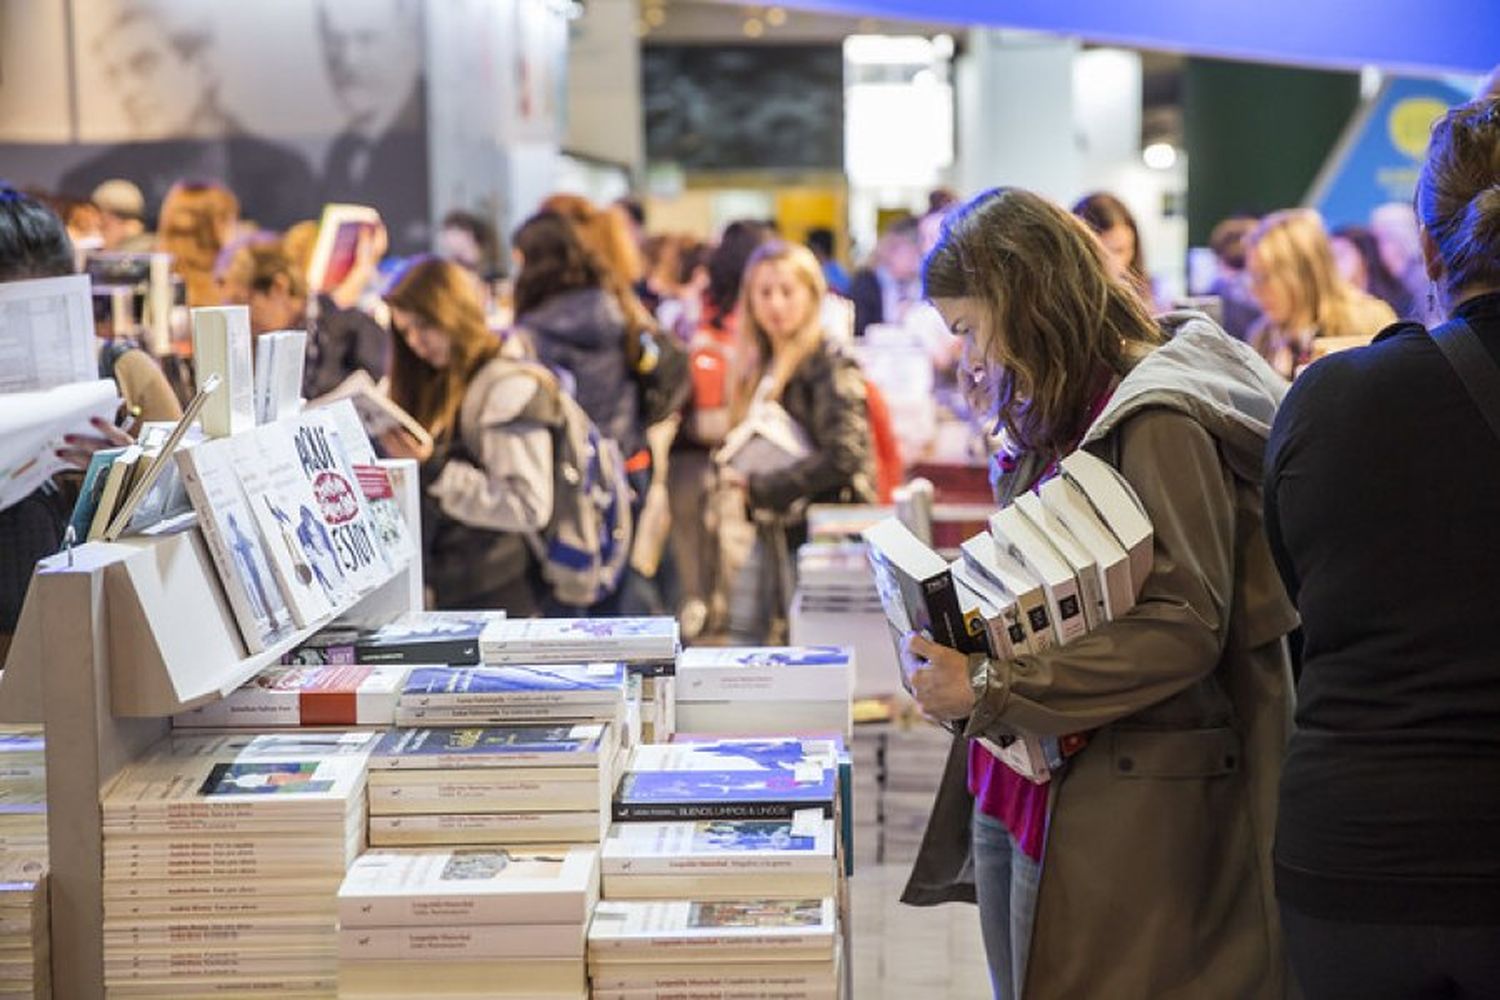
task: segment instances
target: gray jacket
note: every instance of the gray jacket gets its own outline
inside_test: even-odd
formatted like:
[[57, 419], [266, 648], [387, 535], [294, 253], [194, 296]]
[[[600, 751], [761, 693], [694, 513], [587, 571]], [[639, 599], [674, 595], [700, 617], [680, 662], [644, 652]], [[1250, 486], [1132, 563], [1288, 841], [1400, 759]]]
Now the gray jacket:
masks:
[[[1283, 997], [1288, 989], [1272, 887], [1270, 853], [1277, 779], [1291, 717], [1291, 680], [1283, 638], [1297, 623], [1272, 562], [1261, 521], [1261, 469], [1265, 439], [1286, 386], [1255, 353], [1195, 312], [1161, 317], [1172, 338], [1125, 376], [1082, 446], [1116, 466], [1135, 489], [1155, 528], [1155, 564], [1134, 610], [1066, 646], [1009, 661], [976, 662], [980, 700], [967, 725], [966, 736], [1093, 734], [1051, 787], [1048, 837], [1027, 971], [1026, 997]], [[960, 739], [954, 749], [904, 901], [919, 905], [974, 897], [967, 833], [972, 806], [966, 788], [966, 748]], [[1002, 501], [1030, 482], [1014, 477], [1001, 485]]]

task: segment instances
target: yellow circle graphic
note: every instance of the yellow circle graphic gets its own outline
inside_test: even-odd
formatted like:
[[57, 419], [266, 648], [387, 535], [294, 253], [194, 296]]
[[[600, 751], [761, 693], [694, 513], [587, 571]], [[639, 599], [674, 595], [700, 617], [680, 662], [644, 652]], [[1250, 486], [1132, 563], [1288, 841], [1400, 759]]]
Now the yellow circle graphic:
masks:
[[1388, 129], [1391, 140], [1397, 149], [1414, 159], [1424, 158], [1429, 143], [1431, 129], [1435, 121], [1449, 109], [1442, 101], [1429, 97], [1415, 97], [1400, 101], [1392, 108], [1388, 120]]

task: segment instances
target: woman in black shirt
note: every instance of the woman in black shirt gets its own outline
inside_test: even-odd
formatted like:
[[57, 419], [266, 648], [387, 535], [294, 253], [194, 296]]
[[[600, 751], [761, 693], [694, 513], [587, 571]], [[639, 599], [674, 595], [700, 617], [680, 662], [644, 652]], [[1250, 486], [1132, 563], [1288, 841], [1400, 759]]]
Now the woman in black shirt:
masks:
[[[1386, 329], [1371, 347], [1329, 356], [1297, 381], [1279, 412], [1267, 454], [1266, 524], [1283, 577], [1302, 614], [1306, 642], [1295, 733], [1283, 774], [1275, 855], [1277, 891], [1294, 968], [1309, 998], [1500, 997], [1500, 655], [1492, 628], [1500, 611], [1500, 441], [1455, 370], [1423, 327], [1406, 323]], [[1500, 365], [1500, 101], [1489, 99], [1453, 109], [1436, 126], [1416, 197], [1428, 273], [1446, 315], [1466, 322], [1484, 346], [1483, 361]]]

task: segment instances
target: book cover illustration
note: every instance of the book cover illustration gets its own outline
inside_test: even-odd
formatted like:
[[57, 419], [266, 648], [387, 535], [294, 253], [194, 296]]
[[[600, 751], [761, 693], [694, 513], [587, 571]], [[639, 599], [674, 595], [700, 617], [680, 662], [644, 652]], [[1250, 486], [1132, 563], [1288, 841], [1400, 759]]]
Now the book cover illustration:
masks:
[[231, 438], [237, 471], [279, 579], [300, 627], [312, 625], [355, 596], [335, 554], [329, 531], [282, 425], [274, 424]]
[[724, 820], [696, 822], [692, 841], [693, 851], [705, 853], [768, 851], [812, 851], [817, 848], [816, 836], [796, 834], [790, 821]]
[[789, 773], [832, 770], [837, 753], [830, 740], [763, 739], [721, 740], [711, 742], [639, 747], [631, 764], [631, 770], [656, 771], [740, 770], [767, 773], [780, 772]]
[[207, 541], [249, 651], [258, 652], [284, 638], [296, 629], [295, 617], [281, 588], [255, 517], [234, 466], [234, 455], [230, 441], [209, 441], [178, 454], [177, 462], [202, 524]]
[[696, 902], [691, 904], [688, 919], [688, 926], [695, 929], [768, 928], [807, 928], [824, 926], [827, 917], [824, 901], [819, 899], [800, 900], [737, 902]]
[[379, 543], [394, 568], [405, 564], [412, 555], [413, 547], [406, 521], [397, 499], [389, 470], [379, 465], [368, 432], [352, 400], [341, 400], [322, 409], [332, 421], [340, 444], [365, 499]]
[[585, 644], [591, 640], [602, 642], [628, 640], [650, 643], [653, 639], [674, 644], [678, 635], [676, 619], [668, 617], [642, 617], [638, 618], [591, 618], [519, 619], [507, 622], [493, 630], [487, 638], [505, 646], [533, 643], [571, 643]]
[[403, 696], [413, 696], [446, 694], [479, 696], [489, 694], [499, 695], [522, 692], [614, 692], [624, 689], [627, 670], [619, 663], [594, 664], [539, 666], [490, 666], [463, 668], [418, 668], [411, 673], [402, 692]]
[[444, 865], [439, 877], [440, 881], [451, 882], [457, 881], [466, 882], [493, 880], [499, 877], [508, 867], [510, 856], [505, 850], [459, 850], [453, 852]]
[[319, 765], [317, 761], [267, 761], [253, 762], [237, 761], [216, 764], [211, 769], [200, 790], [202, 796], [291, 796], [331, 792], [336, 784], [332, 779], [317, 777]]
[[396, 729], [382, 735], [375, 751], [376, 756], [420, 756], [513, 754], [574, 754], [597, 750], [603, 730], [599, 725], [531, 726], [474, 728]]
[[292, 440], [298, 460], [327, 529], [327, 541], [344, 576], [356, 591], [365, 592], [381, 584], [394, 567], [381, 547], [358, 480], [343, 450], [332, 418], [324, 411], [310, 411], [292, 425]]

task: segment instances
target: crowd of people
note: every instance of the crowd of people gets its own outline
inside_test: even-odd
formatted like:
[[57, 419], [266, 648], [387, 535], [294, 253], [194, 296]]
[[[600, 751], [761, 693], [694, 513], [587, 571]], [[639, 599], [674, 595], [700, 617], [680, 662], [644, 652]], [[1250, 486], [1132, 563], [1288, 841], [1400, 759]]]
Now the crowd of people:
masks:
[[[1308, 208], [1226, 220], [1215, 229], [1217, 315], [1166, 311], [1147, 270], [1139, 226], [1119, 198], [1095, 192], [1067, 210], [1024, 190], [999, 188], [966, 201], [935, 191], [926, 212], [889, 223], [863, 268], [845, 271], [829, 230], [789, 243], [768, 220], [736, 220], [711, 242], [649, 231], [641, 205], [555, 194], [513, 232], [507, 269], [488, 225], [461, 212], [443, 221], [436, 254], [391, 260], [382, 230], [361, 237], [352, 273], [335, 289], [313, 293], [306, 281], [316, 222], [273, 233], [245, 225], [235, 195], [218, 183], [178, 182], [150, 228], [139, 189], [112, 179], [78, 202], [0, 189], [0, 281], [71, 273], [83, 248], [169, 251], [189, 305], [247, 305], [253, 332], [309, 330], [304, 395], [314, 399], [365, 370], [429, 433], [431, 444], [396, 431], [377, 442], [383, 454], [421, 463], [425, 575], [435, 608], [504, 607], [512, 614], [678, 614], [686, 638], [723, 631], [744, 642], [778, 638], [807, 504], [874, 502], [890, 479], [880, 398], [848, 344], [933, 309], [964, 351], [957, 371], [1002, 448], [994, 458], [1000, 503], [1050, 478], [1068, 452], [1084, 447], [1117, 467], [1155, 524], [1155, 567], [1133, 611], [1066, 646], [1008, 661], [964, 655], [909, 635], [902, 660], [922, 709], [960, 732], [908, 900], [977, 899], [996, 996], [1286, 996], [1295, 976], [1310, 997], [1496, 996], [1500, 961], [1500, 687], [1480, 624], [1500, 585], [1500, 501], [1491, 472], [1500, 450], [1497, 398], [1469, 400], [1444, 346], [1467, 331], [1500, 364], [1500, 99], [1454, 108], [1437, 124], [1413, 214], [1394, 205], [1332, 234]], [[577, 513], [569, 431], [583, 426], [618, 457], [619, 522], [598, 544], [628, 543], [629, 553], [587, 598], [556, 586], [548, 528]], [[32, 563], [61, 544], [68, 484], [59, 480], [1, 514], [3, 633], [13, 630]], [[150, 356], [128, 341], [101, 351], [101, 376], [117, 379], [132, 420], [68, 442], [75, 465], [149, 421], [175, 419], [179, 403]], [[1063, 778], [1045, 786], [1022, 780], [977, 740], [1077, 735]], [[776, 466], [747, 468], [717, 460], [733, 429], [758, 420], [789, 424], [807, 446]], [[720, 533], [731, 519], [752, 529], [751, 549], [731, 557]], [[1296, 726], [1289, 637], [1301, 628]]]

